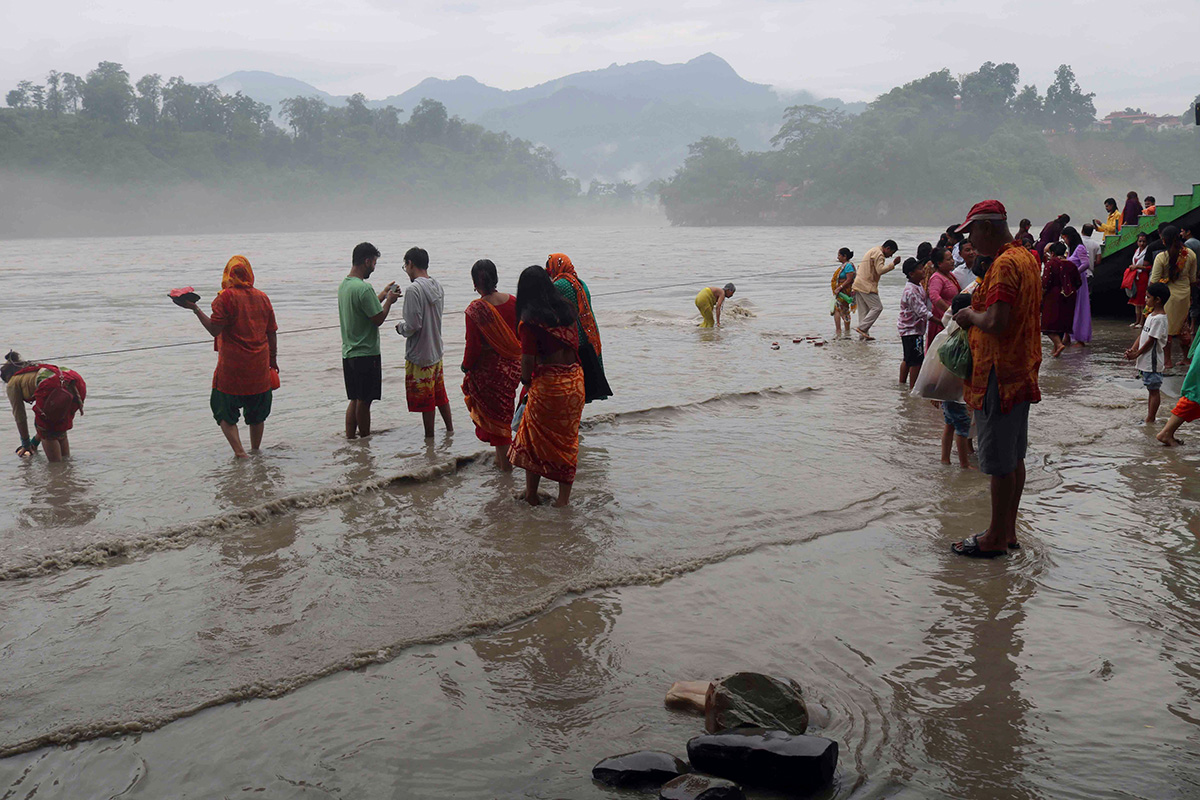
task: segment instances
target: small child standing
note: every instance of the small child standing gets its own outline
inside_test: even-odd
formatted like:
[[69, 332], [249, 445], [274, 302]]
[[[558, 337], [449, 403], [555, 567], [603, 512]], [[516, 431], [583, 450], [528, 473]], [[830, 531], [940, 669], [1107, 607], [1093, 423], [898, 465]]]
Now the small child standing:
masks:
[[1168, 323], [1164, 308], [1165, 304], [1170, 297], [1170, 290], [1165, 283], [1155, 283], [1147, 286], [1146, 295], [1148, 312], [1137, 341], [1125, 353], [1125, 359], [1136, 360], [1136, 367], [1149, 394], [1146, 424], [1155, 423], [1161, 400], [1160, 388], [1163, 382], [1161, 371], [1164, 360], [1164, 345], [1168, 336]]
[[[941, 443], [941, 463], [949, 465], [952, 443], [957, 453], [959, 466], [964, 469], [971, 469], [968, 459], [972, 419], [964, 402], [942, 401], [941, 406], [945, 425], [943, 431]], [[951, 335], [959, 328], [953, 321], [953, 315], [971, 305], [971, 295], [964, 292], [955, 296], [946, 315], [947, 323], [946, 329]]]
[[930, 300], [927, 292], [922, 284], [926, 273], [926, 267], [914, 258], [908, 258], [901, 269], [908, 280], [902, 293], [897, 327], [902, 340], [903, 350], [903, 358], [900, 367], [899, 382], [912, 388], [915, 383], [924, 359], [924, 339], [928, 322], [932, 315]]

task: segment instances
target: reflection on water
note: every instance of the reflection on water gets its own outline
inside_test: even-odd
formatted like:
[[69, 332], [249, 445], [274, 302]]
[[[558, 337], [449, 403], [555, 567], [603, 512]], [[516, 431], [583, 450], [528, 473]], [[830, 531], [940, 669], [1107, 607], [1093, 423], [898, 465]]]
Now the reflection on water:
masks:
[[569, 746], [570, 736], [584, 732], [597, 722], [591, 715], [598, 708], [606, 708], [608, 703], [599, 701], [616, 677], [605, 658], [609, 645], [606, 638], [619, 611], [619, 604], [613, 597], [590, 597], [580, 599], [539, 616], [534, 622], [485, 638], [473, 640], [470, 645], [480, 659], [493, 693], [505, 705], [494, 712], [515, 715], [536, 731], [531, 737], [536, 746], [559, 753]]
[[55, 528], [76, 528], [88, 525], [97, 517], [100, 509], [97, 498], [93, 496], [94, 481], [71, 459], [57, 463], [42, 463], [40, 457], [38, 461], [23, 464], [20, 472], [25, 488], [24, 500], [20, 502], [17, 519], [22, 528], [37, 532]]

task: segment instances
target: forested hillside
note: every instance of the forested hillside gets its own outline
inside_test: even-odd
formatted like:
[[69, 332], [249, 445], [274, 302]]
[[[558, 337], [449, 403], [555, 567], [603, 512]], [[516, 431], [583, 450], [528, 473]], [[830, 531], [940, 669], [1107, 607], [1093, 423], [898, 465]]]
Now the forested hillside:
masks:
[[[546, 148], [451, 117], [440, 103], [422, 100], [403, 123], [399, 108], [368, 109], [361, 95], [352, 96], [344, 107], [332, 108], [320, 100], [300, 97], [282, 101], [286, 130], [271, 122], [271, 109], [238, 92], [230, 96], [211, 86], [148, 75], [133, 83], [121, 65], [105, 61], [84, 78], [52, 72], [45, 85], [23, 84], [7, 95], [9, 109], [0, 112], [0, 170], [7, 182], [47, 194], [50, 202], [66, 202], [74, 213], [86, 209], [102, 189], [126, 205], [146, 202], [151, 215], [171, 190], [197, 198], [199, 188], [223, 195], [218, 207], [195, 210], [238, 220], [240, 204], [253, 213], [266, 213], [270, 206], [304, 204], [317, 211], [323, 205], [352, 207], [377, 216], [380, 210], [445, 211], [552, 206], [580, 196], [579, 182], [567, 177]], [[11, 229], [28, 203], [7, 197], [4, 227]], [[112, 215], [112, 208], [92, 208], [97, 215]]]
[[[1094, 94], [1082, 92], [1069, 66], [1063, 65], [1043, 96], [1033, 85], [1020, 88], [1017, 65], [986, 63], [959, 81], [945, 69], [894, 89], [876, 99], [862, 114], [854, 117], [808, 104], [788, 108], [770, 151], [744, 152], [732, 140], [706, 137], [691, 145], [686, 163], [657, 188], [671, 222], [686, 225], [771, 224], [918, 224], [952, 217], [977, 199], [997, 196], [1026, 215], [1048, 215], [1078, 204], [1099, 208], [1096, 192], [1159, 192], [1200, 179], [1200, 138], [1192, 128], [1158, 133], [1143, 129], [1099, 133], [1086, 130], [1095, 121]], [[1162, 185], [1122, 185], [1131, 175], [1114, 175], [1103, 161], [1089, 171], [1073, 156], [1081, 142], [1118, 141], [1144, 165], [1138, 179]]]

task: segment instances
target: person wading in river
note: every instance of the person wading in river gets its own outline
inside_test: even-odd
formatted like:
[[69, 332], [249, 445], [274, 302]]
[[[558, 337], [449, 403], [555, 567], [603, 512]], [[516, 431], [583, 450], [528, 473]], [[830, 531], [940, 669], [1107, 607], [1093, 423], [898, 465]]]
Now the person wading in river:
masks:
[[404, 269], [412, 284], [404, 301], [403, 318], [396, 326], [396, 332], [406, 339], [406, 395], [409, 411], [422, 414], [425, 439], [434, 437], [435, 410], [440, 413], [448, 433], [453, 432], [451, 409], [444, 385], [442, 323], [444, 304], [444, 292], [440, 284], [428, 275], [429, 256], [423, 248], [412, 247], [404, 255]]
[[267, 295], [254, 287], [254, 276], [249, 262], [244, 256], [236, 255], [227, 262], [222, 281], [222, 289], [211, 302], [212, 316], [206, 315], [195, 302], [187, 303], [205, 329], [214, 337], [214, 347], [218, 353], [217, 364], [213, 375], [210, 405], [213, 415], [237, 458], [247, 458], [238, 429], [239, 416], [243, 413], [250, 433], [251, 451], [259, 451], [267, 418], [271, 413], [273, 389], [278, 388], [276, 324], [273, 308]]
[[878, 286], [881, 276], [894, 269], [902, 261], [898, 255], [888, 264], [888, 260], [898, 251], [898, 246], [894, 240], [889, 239], [881, 245], [868, 250], [858, 265], [853, 286], [854, 296], [859, 316], [859, 325], [855, 329], [863, 341], [874, 340], [869, 334], [870, 329], [882, 312], [882, 304], [878, 292]]
[[519, 384], [521, 368], [521, 347], [517, 336], [516, 297], [497, 291], [498, 277], [496, 266], [491, 260], [482, 259], [475, 262], [470, 271], [474, 288], [480, 297], [470, 303], [465, 312], [466, 342], [461, 368], [465, 376], [462, 386], [463, 397], [470, 416], [476, 427], [476, 437], [495, 448], [495, 463], [504, 472], [512, 471], [506, 454], [511, 444], [516, 390]]
[[964, 399], [976, 412], [980, 469], [991, 478], [991, 519], [987, 531], [966, 538], [951, 547], [955, 553], [974, 558], [992, 558], [1019, 547], [1016, 538], [1016, 520], [1024, 485], [1030, 404], [1040, 401], [1038, 377], [1042, 356], [1040, 335], [1041, 279], [1036, 258], [1029, 250], [1014, 243], [1003, 204], [992, 199], [976, 204], [958, 230], [968, 233], [977, 253], [993, 259], [973, 295], [971, 307], [959, 311], [953, 319], [969, 332], [973, 369], [970, 379], [964, 382]]
[[352, 269], [338, 288], [338, 307], [341, 333], [344, 383], [349, 402], [345, 417], [346, 437], [367, 436], [371, 433], [371, 402], [381, 399], [381, 354], [378, 328], [385, 321], [392, 306], [402, 294], [395, 282], [391, 282], [378, 295], [366, 280], [374, 271], [381, 252], [367, 241], [353, 248]]
[[[17, 352], [9, 351], [0, 370], [21, 442], [15, 453], [22, 458], [32, 457], [41, 443], [49, 462], [60, 462], [71, 455], [67, 433], [72, 429], [74, 414], [81, 413], [86, 395], [86, 384], [78, 373], [48, 364], [22, 362]], [[36, 435], [31, 438], [24, 404], [33, 405]]]
[[717, 287], [707, 287], [701, 290], [696, 297], [695, 304], [702, 317], [701, 328], [721, 327], [721, 313], [725, 299], [732, 297], [736, 290], [734, 284], [728, 283], [723, 288]]

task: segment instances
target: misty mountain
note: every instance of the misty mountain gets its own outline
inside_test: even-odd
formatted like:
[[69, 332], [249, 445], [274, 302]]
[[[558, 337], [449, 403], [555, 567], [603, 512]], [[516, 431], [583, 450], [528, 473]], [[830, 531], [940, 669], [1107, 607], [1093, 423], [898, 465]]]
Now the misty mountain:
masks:
[[318, 98], [331, 105], [344, 105], [345, 97], [334, 96], [300, 80], [262, 71], [238, 71], [210, 83], [225, 93], [232, 95], [239, 91], [257, 101], [271, 106], [273, 115], [277, 121], [282, 100], [298, 96]]
[[[429, 78], [403, 93], [367, 103], [372, 107], [395, 106], [409, 113], [425, 97], [443, 103], [451, 115], [552, 148], [560, 164], [585, 184], [594, 179], [606, 182], [629, 180], [638, 183], [670, 175], [686, 158], [688, 145], [707, 135], [735, 139], [743, 149], [765, 149], [779, 128], [784, 107], [806, 103], [858, 113], [865, 104], [847, 104], [801, 91], [782, 94], [767, 85], [746, 81], [722, 58], [709, 52], [682, 64], [645, 61], [576, 73], [523, 89], [501, 90], [464, 75], [452, 80]], [[237, 72], [213, 82], [225, 92], [240, 91], [261, 102], [268, 103], [278, 112], [280, 100], [300, 94], [320, 98], [333, 105], [343, 104], [346, 98], [332, 96], [302, 82], [261, 72]]]

